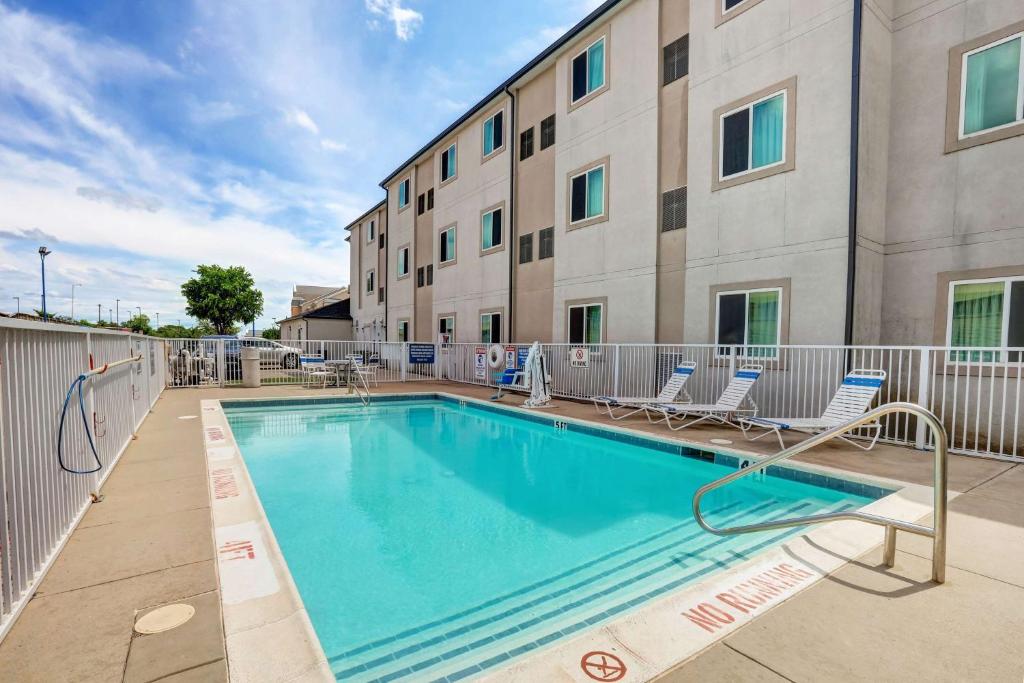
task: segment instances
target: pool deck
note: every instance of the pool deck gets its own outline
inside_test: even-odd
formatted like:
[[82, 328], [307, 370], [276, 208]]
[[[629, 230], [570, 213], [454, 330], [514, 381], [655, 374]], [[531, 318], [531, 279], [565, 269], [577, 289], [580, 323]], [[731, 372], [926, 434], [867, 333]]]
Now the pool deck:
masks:
[[[219, 681], [227, 676], [201, 420], [177, 418], [199, 414], [202, 399], [336, 394], [283, 385], [258, 389], [181, 389], [165, 391], [103, 488], [104, 499], [87, 513], [0, 648], [0, 681]], [[1020, 682], [1024, 677], [1024, 660], [1013, 640], [1024, 628], [1024, 465], [951, 455], [949, 477], [950, 489], [962, 493], [950, 503], [947, 584], [930, 584], [930, 541], [901, 533], [895, 568], [885, 568], [878, 547], [760, 616], [663, 676], [662, 681], [971, 680]], [[931, 485], [932, 454], [882, 445], [868, 454], [835, 441], [797, 459], [807, 462], [899, 481]], [[133, 623], [151, 608], [174, 602], [193, 604], [197, 614], [185, 625], [158, 635], [133, 635]], [[702, 427], [671, 435], [711, 449], [710, 438], [730, 438], [733, 448], [766, 454], [778, 449], [770, 439], [748, 444], [736, 430]], [[380, 386], [379, 392], [440, 391], [487, 399], [492, 390], [456, 384], [420, 382]], [[560, 400], [546, 413], [601, 422], [592, 406]], [[669, 431], [638, 416], [614, 424], [665, 436]], [[518, 406], [522, 397], [510, 396], [502, 402]]]

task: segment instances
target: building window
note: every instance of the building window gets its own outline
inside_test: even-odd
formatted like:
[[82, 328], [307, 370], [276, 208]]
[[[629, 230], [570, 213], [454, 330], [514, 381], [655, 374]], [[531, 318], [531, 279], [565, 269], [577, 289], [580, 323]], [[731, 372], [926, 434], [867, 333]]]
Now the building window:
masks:
[[449, 263], [456, 260], [456, 226], [452, 226], [440, 232], [439, 237], [439, 259], [441, 264]]
[[602, 164], [570, 177], [570, 223], [573, 224], [592, 219], [602, 217], [605, 213], [605, 190], [606, 166]]
[[781, 288], [769, 288], [718, 293], [716, 309], [716, 343], [724, 346], [719, 349], [719, 354], [726, 354], [730, 351], [725, 346], [756, 347], [744, 350], [744, 355], [751, 357], [775, 357], [781, 333]]
[[376, 236], [375, 221], [371, 220], [367, 226], [367, 230], [366, 243], [372, 243]]
[[541, 122], [540, 126], [541, 132], [540, 149], [543, 150], [551, 146], [555, 143], [556, 135], [556, 119], [554, 113]]
[[426, 208], [426, 198], [425, 194], [419, 194], [417, 202], [417, 214], [421, 215], [425, 212]]
[[533, 233], [522, 235], [519, 238], [519, 263], [524, 264], [532, 262], [533, 258]]
[[787, 92], [782, 90], [721, 115], [719, 135], [721, 149], [719, 175], [720, 180], [741, 175], [763, 168], [785, 164]]
[[430, 188], [427, 192], [427, 210], [432, 210], [434, 207], [434, 189]]
[[665, 192], [662, 194], [662, 231], [665, 232], [687, 227], [687, 189], [686, 186]]
[[571, 89], [572, 103], [576, 103], [605, 86], [605, 38], [601, 37], [573, 58], [571, 69]]
[[403, 278], [409, 274], [409, 262], [410, 248], [406, 246], [398, 249], [397, 256], [397, 278]]
[[487, 212], [482, 215], [481, 224], [481, 250], [484, 251], [502, 246], [502, 209], [498, 208]]
[[485, 313], [480, 315], [481, 342], [487, 344], [500, 343], [501, 335], [501, 314], [497, 312]]
[[[950, 282], [947, 329], [947, 343], [949, 347], [986, 348], [1009, 347], [1024, 347], [1024, 277], [1006, 278]], [[981, 362], [994, 362], [1003, 361], [1002, 354], [994, 351], [951, 352], [950, 360]], [[1012, 352], [1008, 360], [1016, 362], [1021, 359], [1021, 352]]]
[[740, 5], [747, 0], [722, 0], [723, 12], [727, 12]]
[[539, 231], [538, 236], [538, 260], [552, 258], [554, 254], [554, 227], [549, 227]]
[[485, 121], [483, 127], [483, 155], [485, 158], [500, 150], [503, 146], [503, 111], [499, 111]]
[[534, 127], [531, 127], [521, 133], [520, 146], [520, 160], [524, 160], [532, 156], [534, 152]]
[[417, 283], [417, 287], [423, 287], [425, 283], [425, 278], [424, 267], [420, 266], [417, 270], [417, 277], [416, 275]]
[[960, 139], [1014, 125], [1024, 120], [1024, 31], [965, 53], [962, 58], [960, 110]]
[[[455, 343], [455, 315], [450, 315], [448, 316], [442, 316], [438, 318], [438, 339], [444, 343]], [[448, 341], [442, 341], [446, 339]]]
[[384, 289], [383, 287], [378, 289], [378, 303], [384, 303], [385, 299], [385, 287]]
[[378, 237], [378, 247], [379, 249], [383, 249], [385, 245], [385, 238], [384, 233], [380, 233]]
[[408, 206], [410, 199], [410, 189], [411, 179], [406, 179], [401, 181], [398, 187], [398, 208], [401, 210]]
[[399, 320], [397, 323], [398, 331], [398, 342], [405, 342], [409, 340], [409, 320]]
[[426, 269], [426, 286], [432, 286], [433, 282], [433, 264], [429, 264], [425, 267]]
[[457, 146], [453, 142], [447, 149], [442, 152], [441, 159], [441, 182], [443, 183], [455, 177], [457, 173]]
[[568, 340], [569, 344], [583, 345], [602, 344], [603, 304], [585, 304], [568, 306]]
[[685, 35], [663, 48], [663, 85], [667, 85], [683, 77], [688, 75], [689, 49], [689, 36]]
[[365, 281], [365, 290], [366, 294], [373, 294], [376, 288], [375, 285], [375, 270], [370, 270], [366, 272]]

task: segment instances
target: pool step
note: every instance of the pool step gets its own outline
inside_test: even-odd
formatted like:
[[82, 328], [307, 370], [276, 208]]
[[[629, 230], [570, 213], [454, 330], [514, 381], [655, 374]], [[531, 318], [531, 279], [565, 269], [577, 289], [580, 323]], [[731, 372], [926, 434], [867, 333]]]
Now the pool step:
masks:
[[[336, 674], [343, 680], [395, 680], [402, 677], [435, 678], [476, 666], [491, 666], [622, 613], [678, 585], [694, 581], [725, 566], [738, 563], [767, 544], [773, 544], [793, 531], [768, 532], [738, 539], [715, 537], [703, 531], [691, 521], [630, 545], [627, 551], [591, 561], [540, 584], [529, 586], [444, 619], [329, 657]], [[820, 511], [820, 501], [779, 501], [773, 499], [745, 510], [727, 509], [712, 517], [713, 521], [734, 524], [755, 520], [778, 519], [808, 512], [809, 505]]]

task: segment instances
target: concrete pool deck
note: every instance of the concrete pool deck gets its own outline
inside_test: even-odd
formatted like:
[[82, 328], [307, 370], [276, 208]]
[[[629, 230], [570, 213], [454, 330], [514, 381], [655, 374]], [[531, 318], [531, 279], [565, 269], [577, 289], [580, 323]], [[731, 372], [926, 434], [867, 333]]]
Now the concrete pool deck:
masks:
[[[335, 394], [283, 385], [258, 389], [179, 389], [166, 391], [103, 488], [104, 500], [91, 508], [0, 648], [0, 681], [190, 681], [225, 680], [227, 673], [200, 419], [177, 419], [199, 413], [202, 399]], [[1012, 636], [1024, 627], [1024, 474], [1022, 465], [951, 455], [950, 489], [963, 493], [949, 505], [949, 577], [943, 587], [928, 583], [931, 547], [927, 539], [900, 534], [896, 568], [884, 568], [879, 549], [872, 550], [738, 630], [665, 675], [663, 680], [955, 680], [1020, 681], [1024, 675], [1024, 660], [1012, 645]], [[881, 445], [869, 454], [849, 447], [827, 445], [797, 460], [910, 483], [930, 485], [932, 454]], [[133, 623], [149, 609], [172, 602], [186, 602], [196, 607], [196, 617], [180, 628], [160, 634], [133, 637]], [[736, 430], [703, 428], [672, 435], [711, 449], [710, 438], [730, 438], [733, 447], [764, 453], [775, 451], [768, 439], [749, 445]], [[416, 382], [381, 386], [376, 392], [443, 391], [484, 399], [492, 390], [456, 384]], [[558, 400], [549, 414], [599, 421], [592, 406]], [[669, 431], [640, 417], [615, 424], [662, 435]], [[512, 395], [502, 401], [516, 405], [522, 400]]]

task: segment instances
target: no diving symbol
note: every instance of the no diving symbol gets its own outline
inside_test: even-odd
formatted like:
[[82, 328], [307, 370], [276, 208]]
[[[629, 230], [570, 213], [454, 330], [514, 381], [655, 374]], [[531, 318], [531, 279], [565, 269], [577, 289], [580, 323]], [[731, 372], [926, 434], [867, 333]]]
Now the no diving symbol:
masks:
[[626, 675], [627, 668], [624, 662], [615, 655], [601, 651], [593, 651], [584, 655], [581, 660], [581, 668], [586, 675], [595, 681], [610, 682], [619, 681]]
[[574, 351], [577, 360], [582, 361], [584, 356], [584, 350], [582, 349], [576, 349], [575, 352]]

